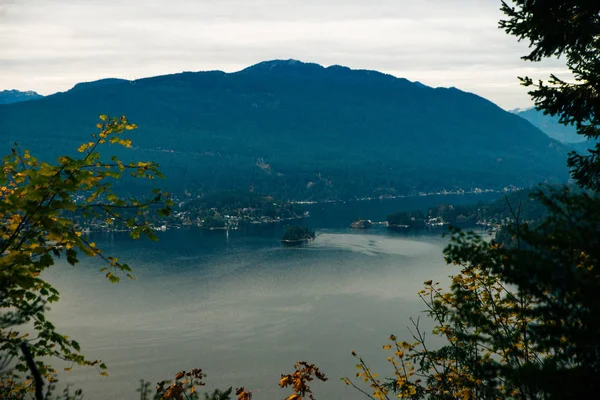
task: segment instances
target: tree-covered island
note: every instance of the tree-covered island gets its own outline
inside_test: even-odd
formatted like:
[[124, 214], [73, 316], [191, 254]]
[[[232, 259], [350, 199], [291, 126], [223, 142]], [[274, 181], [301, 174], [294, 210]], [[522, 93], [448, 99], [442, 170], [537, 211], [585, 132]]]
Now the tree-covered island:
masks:
[[301, 244], [315, 239], [316, 236], [314, 231], [308, 228], [304, 227], [295, 226], [291, 226], [287, 228], [282, 237], [281, 242], [285, 244], [292, 245]]

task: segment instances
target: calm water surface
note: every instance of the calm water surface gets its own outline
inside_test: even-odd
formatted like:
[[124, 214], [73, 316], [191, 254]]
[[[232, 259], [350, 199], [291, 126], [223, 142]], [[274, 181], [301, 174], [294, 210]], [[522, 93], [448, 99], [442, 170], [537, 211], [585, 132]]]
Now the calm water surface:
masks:
[[383, 220], [390, 212], [428, 207], [443, 202], [454, 204], [487, 200], [494, 196], [428, 197], [381, 201], [310, 205], [311, 218], [302, 222], [317, 231], [317, 240], [300, 248], [283, 248], [279, 242], [283, 226], [257, 227], [231, 232], [185, 229], [161, 232], [159, 242], [133, 241], [123, 234], [96, 234], [93, 239], [108, 253], [132, 265], [136, 279], [115, 285], [108, 284], [97, 271], [100, 265], [96, 260], [85, 260], [76, 268], [60, 265], [49, 278], [62, 293], [60, 304], [54, 305], [51, 314], [61, 332], [78, 339], [86, 356], [104, 360], [109, 365], [109, 378], [100, 377], [95, 369], [78, 369], [63, 376], [62, 381], [84, 389], [86, 399], [135, 399], [139, 378], [155, 382], [171, 377], [179, 370], [200, 367], [207, 373], [207, 389], [245, 386], [253, 392], [256, 399], [281, 399], [287, 394], [276, 386], [281, 373], [290, 372], [295, 361], [306, 360], [317, 364], [331, 379], [325, 384], [315, 384], [315, 394], [321, 399], [352, 399], [361, 397], [338, 380], [342, 377], [355, 375], [354, 360], [349, 352], [356, 350], [385, 375], [385, 353], [381, 348], [390, 333], [408, 337], [409, 317], [419, 317], [423, 305], [415, 294], [429, 278], [444, 281], [453, 270], [443, 262], [442, 250], [446, 242], [438, 232], [395, 233], [380, 229], [356, 232], [346, 228], [355, 217]]

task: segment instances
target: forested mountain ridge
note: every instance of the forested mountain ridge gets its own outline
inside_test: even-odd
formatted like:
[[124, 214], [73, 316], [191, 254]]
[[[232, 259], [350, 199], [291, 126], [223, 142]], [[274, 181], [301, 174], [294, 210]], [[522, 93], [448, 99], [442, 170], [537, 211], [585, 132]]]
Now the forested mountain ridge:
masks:
[[594, 148], [597, 139], [590, 139], [578, 134], [575, 126], [560, 124], [558, 116], [544, 115], [542, 111], [539, 111], [534, 108], [518, 109], [510, 111], [527, 120], [546, 134], [553, 139], [557, 140], [564, 144], [571, 150], [573, 150], [580, 154], [587, 154], [590, 149]]
[[587, 139], [586, 138], [577, 134], [576, 126], [569, 125], [569, 126], [561, 124], [557, 116], [553, 117], [549, 115], [544, 115], [543, 111], [539, 111], [534, 108], [512, 110], [511, 112], [525, 119], [544, 132], [550, 137], [561, 142], [573, 144], [583, 142]]
[[14, 90], [4, 90], [0, 91], [0, 104], [6, 104], [19, 102], [41, 98], [44, 97], [43, 96], [33, 91], [21, 91], [12, 89]]
[[374, 71], [356, 70], [338, 66], [327, 67], [290, 60], [276, 60], [257, 64], [236, 73], [225, 73], [220, 71], [188, 72], [129, 81], [112, 79], [78, 85], [70, 91], [49, 96], [38, 101], [0, 106], [0, 139], [4, 152], [16, 140], [42, 158], [57, 156], [75, 148], [87, 139], [99, 114], [124, 114], [140, 127], [132, 136], [135, 148], [129, 157], [157, 160], [168, 179], [160, 184], [171, 189], [194, 194], [232, 190], [252, 190], [286, 199], [343, 199], [370, 196], [407, 194], [445, 189], [500, 188], [510, 185], [529, 186], [543, 181], [552, 182], [567, 180], [566, 148], [519, 117], [503, 110], [481, 97], [452, 88], [434, 88]]

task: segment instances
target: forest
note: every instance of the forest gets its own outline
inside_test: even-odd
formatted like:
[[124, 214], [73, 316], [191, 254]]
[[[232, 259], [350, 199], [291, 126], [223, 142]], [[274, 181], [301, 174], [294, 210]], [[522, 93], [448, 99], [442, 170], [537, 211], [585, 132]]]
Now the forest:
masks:
[[[109, 151], [125, 161], [154, 160], [167, 178], [160, 186], [180, 197], [187, 191], [194, 196], [231, 191], [252, 191], [286, 200], [343, 200], [417, 194], [443, 191], [484, 189], [503, 190], [507, 187], [530, 187], [540, 182], [561, 183], [568, 181], [568, 171], [563, 162], [569, 149], [519, 117], [474, 94], [451, 88], [434, 88], [374, 71], [355, 70], [338, 66], [325, 67], [293, 60], [275, 60], [256, 64], [236, 73], [212, 72], [189, 72], [130, 81], [107, 80], [77, 85], [71, 90], [32, 101], [0, 105], [0, 126], [4, 148], [8, 151], [15, 141], [47, 161], [74, 153], [83, 132], [92, 132], [94, 120], [100, 112], [117, 117], [124, 114], [140, 127], [128, 133], [136, 152], [114, 147]], [[139, 196], [152, 187], [151, 182], [138, 182], [125, 176], [114, 185], [123, 194]], [[53, 126], [53, 135], [47, 135], [45, 127]]]
[[[521, 222], [534, 223], [539, 222], [548, 215], [548, 210], [539, 197], [538, 193], [545, 193], [562, 188], [562, 186], [542, 186], [538, 188], [524, 189], [510, 192], [491, 202], [482, 202], [471, 205], [462, 205], [442, 204], [424, 211], [419, 210], [395, 213], [387, 216], [386, 221], [391, 228], [405, 226], [416, 228], [425, 228], [429, 220], [434, 220], [462, 228], [472, 228], [478, 225], [494, 227], [499, 227], [509, 222], [514, 222], [517, 218]], [[569, 187], [570, 190], [577, 191], [577, 187]]]

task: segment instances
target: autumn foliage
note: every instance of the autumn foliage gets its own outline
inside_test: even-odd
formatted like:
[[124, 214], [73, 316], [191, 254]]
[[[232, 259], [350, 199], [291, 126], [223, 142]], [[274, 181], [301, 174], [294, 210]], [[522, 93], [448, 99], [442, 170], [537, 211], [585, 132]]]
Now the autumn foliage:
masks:
[[304, 361], [299, 361], [294, 365], [295, 371], [291, 374], [282, 375], [279, 384], [281, 388], [291, 387], [293, 393], [285, 398], [285, 400], [302, 400], [307, 399], [314, 400], [313, 393], [310, 387], [309, 383], [315, 379], [319, 380], [323, 382], [327, 381], [329, 379], [315, 365]]
[[[62, 156], [53, 164], [38, 160], [27, 150], [22, 150], [15, 144], [10, 155], [4, 158], [0, 171], [0, 294], [0, 348], [3, 367], [11, 366], [0, 381], [0, 395], [4, 398], [24, 396], [32, 390], [38, 399], [42, 395], [41, 378], [51, 383], [55, 380], [56, 370], [46, 363], [53, 358], [60, 358], [74, 365], [95, 366], [105, 375], [106, 367], [100, 360], [86, 360], [77, 341], [56, 331], [54, 325], [46, 317], [47, 305], [59, 300], [59, 293], [42, 275], [60, 258], [75, 266], [81, 255], [101, 258], [106, 265], [100, 270], [110, 282], [118, 282], [123, 275], [132, 278], [130, 266], [105, 253], [84, 234], [84, 224], [101, 223], [107, 227], [118, 224], [128, 229], [133, 239], [144, 235], [154, 238], [154, 234], [146, 217], [150, 207], [156, 207], [161, 214], [168, 214], [170, 205], [168, 194], [157, 191], [147, 198], [123, 198], [112, 190], [112, 183], [126, 172], [133, 178], [152, 179], [162, 176], [156, 164], [151, 162], [125, 163], [115, 157], [108, 161], [100, 157], [99, 148], [109, 145], [131, 147], [131, 141], [125, 134], [137, 128], [124, 117], [112, 118], [102, 115], [91, 140], [78, 147], [79, 157]], [[31, 328], [27, 334], [18, 328], [25, 325]], [[47, 385], [45, 392], [46, 397], [52, 385]]]

